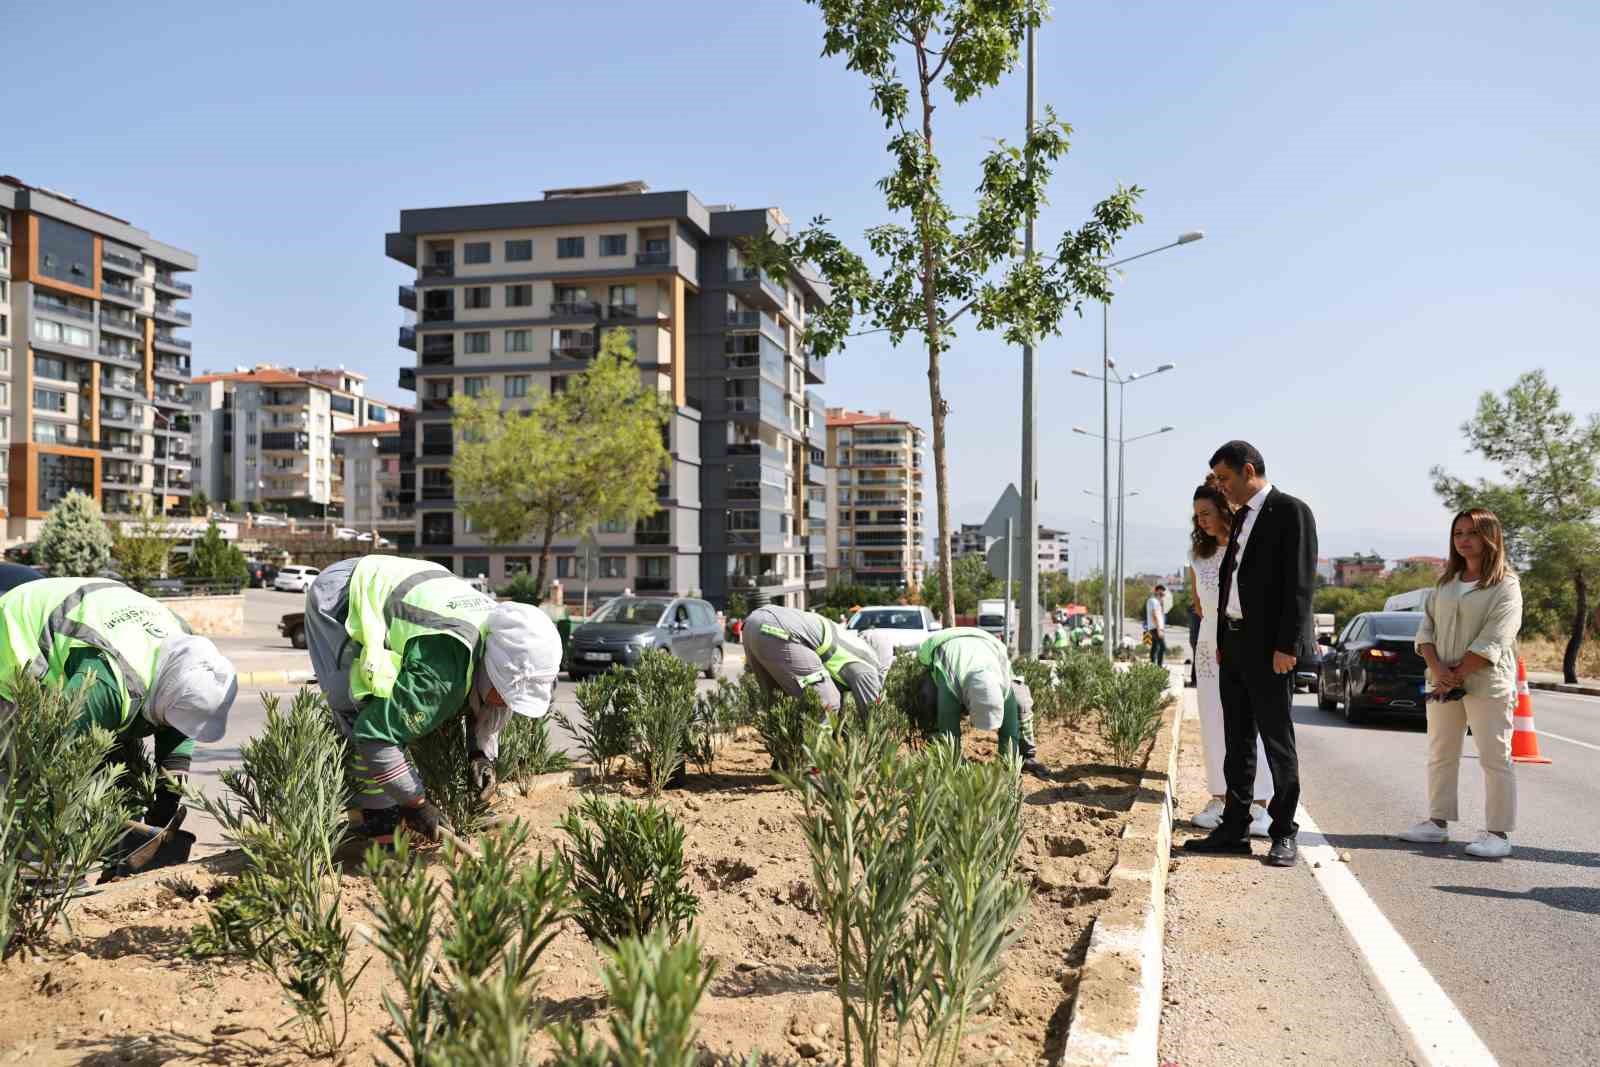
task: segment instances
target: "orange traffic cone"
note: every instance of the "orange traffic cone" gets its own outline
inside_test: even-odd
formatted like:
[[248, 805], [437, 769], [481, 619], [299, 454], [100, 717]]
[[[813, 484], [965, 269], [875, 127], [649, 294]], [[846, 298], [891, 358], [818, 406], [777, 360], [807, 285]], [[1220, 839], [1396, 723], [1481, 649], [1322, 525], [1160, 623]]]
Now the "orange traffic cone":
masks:
[[1535, 728], [1530, 692], [1524, 660], [1518, 657], [1517, 698], [1513, 721], [1512, 761], [1522, 763], [1551, 764], [1551, 760], [1540, 755]]

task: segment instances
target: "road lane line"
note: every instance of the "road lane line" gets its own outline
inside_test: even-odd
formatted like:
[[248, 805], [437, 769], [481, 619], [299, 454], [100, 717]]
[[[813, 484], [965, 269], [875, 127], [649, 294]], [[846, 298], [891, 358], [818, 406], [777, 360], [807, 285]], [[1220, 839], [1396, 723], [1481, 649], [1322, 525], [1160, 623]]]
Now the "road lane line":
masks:
[[1600, 751], [1600, 745], [1570, 738], [1557, 734], [1542, 730], [1536, 730], [1536, 735], [1572, 744], [1587, 748], [1596, 751]]
[[1300, 825], [1300, 853], [1383, 990], [1422, 1061], [1434, 1067], [1495, 1067], [1497, 1060], [1360, 883], [1302, 805], [1295, 815]]

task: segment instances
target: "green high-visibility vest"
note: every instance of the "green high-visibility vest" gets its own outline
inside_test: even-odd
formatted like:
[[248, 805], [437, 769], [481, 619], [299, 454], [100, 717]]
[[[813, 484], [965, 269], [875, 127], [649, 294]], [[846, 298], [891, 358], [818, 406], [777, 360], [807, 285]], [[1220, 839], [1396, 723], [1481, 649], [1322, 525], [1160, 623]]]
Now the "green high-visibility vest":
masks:
[[447, 633], [468, 648], [470, 677], [487, 617], [496, 604], [492, 597], [480, 592], [436, 563], [390, 556], [369, 555], [353, 570], [348, 593], [347, 633], [362, 648], [351, 670], [351, 695], [354, 700], [391, 697], [407, 643], [418, 637]]
[[841, 685], [846, 684], [842, 671], [850, 663], [861, 663], [870, 667], [874, 670], [880, 669], [875, 661], [870, 662], [846, 648], [839, 637], [837, 624], [819, 615], [824, 632], [824, 639], [815, 651], [822, 660], [825, 669], [835, 682]]
[[109, 661], [124, 708], [119, 728], [128, 726], [141, 709], [154, 679], [162, 641], [186, 630], [180, 620], [164, 605], [118, 582], [103, 579], [51, 578], [20, 584], [0, 599], [0, 696], [14, 700], [14, 680], [21, 671], [41, 680], [64, 681], [66, 659], [75, 648], [89, 646], [102, 652]]

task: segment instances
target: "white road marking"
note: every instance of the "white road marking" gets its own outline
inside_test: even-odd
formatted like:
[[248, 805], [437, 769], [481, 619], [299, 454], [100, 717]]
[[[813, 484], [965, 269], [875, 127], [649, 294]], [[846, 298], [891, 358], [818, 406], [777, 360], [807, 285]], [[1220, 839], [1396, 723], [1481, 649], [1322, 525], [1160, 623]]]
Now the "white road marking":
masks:
[[1362, 953], [1423, 1063], [1438, 1067], [1495, 1067], [1495, 1057], [1358, 881], [1302, 805], [1295, 815], [1300, 825], [1301, 854], [1342, 923]]
[[1587, 748], [1596, 751], [1600, 751], [1600, 745], [1574, 739], [1542, 730], [1535, 730], [1536, 734], [1542, 737], [1546, 737]]

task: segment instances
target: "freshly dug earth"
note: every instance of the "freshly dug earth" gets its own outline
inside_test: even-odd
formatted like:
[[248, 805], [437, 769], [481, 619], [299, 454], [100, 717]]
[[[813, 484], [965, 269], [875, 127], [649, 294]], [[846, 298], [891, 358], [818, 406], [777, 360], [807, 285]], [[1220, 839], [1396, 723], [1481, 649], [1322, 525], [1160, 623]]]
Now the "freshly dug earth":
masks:
[[[189, 931], [204, 921], [208, 899], [239, 865], [236, 854], [151, 874], [86, 898], [73, 909], [74, 925], [42, 956], [0, 965], [0, 1064], [290, 1064], [310, 1061], [295, 1042], [299, 1032], [274, 980], [241, 963], [187, 960], [180, 955]], [[774, 1063], [841, 1061], [840, 1010], [832, 989], [833, 955], [814, 905], [809, 861], [796, 818], [798, 802], [768, 776], [769, 759], [754, 738], [730, 743], [712, 775], [690, 774], [686, 789], [668, 791], [662, 802], [684, 822], [692, 888], [700, 896], [699, 937], [719, 969], [698, 1014], [701, 1042], [712, 1053], [762, 1051]], [[961, 1062], [1035, 1063], [1060, 1051], [1080, 964], [1138, 775], [1106, 766], [1107, 750], [1096, 737], [1053, 723], [1040, 731], [1040, 756], [1056, 770], [1047, 778], [1024, 776], [1024, 842], [1018, 860], [1034, 891], [1020, 936], [1007, 955], [997, 1003], [974, 1027]], [[598, 1022], [605, 1015], [597, 951], [570, 921], [544, 956], [540, 995], [546, 1015]], [[359, 938], [353, 940], [352, 960], [373, 959], [358, 985], [343, 1058], [352, 1064], [389, 1060], [377, 1037], [389, 1024], [378, 994], [392, 980], [385, 961]], [[532, 824], [537, 846], [553, 850], [562, 839], [555, 823], [581, 792], [563, 781], [523, 795], [501, 797], [496, 810]], [[342, 878], [346, 922], [372, 928], [370, 887], [356, 865]], [[966, 751], [974, 759], [993, 758], [995, 736], [967, 734]], [[598, 787], [632, 797], [643, 795], [637, 784]]]

